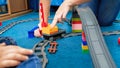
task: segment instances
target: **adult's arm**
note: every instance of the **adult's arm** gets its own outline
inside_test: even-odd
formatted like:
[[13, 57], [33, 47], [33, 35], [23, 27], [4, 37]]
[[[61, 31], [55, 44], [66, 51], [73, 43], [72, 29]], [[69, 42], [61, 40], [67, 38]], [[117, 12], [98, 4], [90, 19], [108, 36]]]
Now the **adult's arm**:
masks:
[[53, 21], [51, 25], [51, 29], [52, 28], [56, 25], [57, 22], [61, 22], [62, 20], [66, 19], [66, 16], [69, 11], [72, 7], [77, 5], [82, 4], [89, 1], [90, 0], [65, 0], [60, 6], [56, 12], [55, 16], [54, 17]]

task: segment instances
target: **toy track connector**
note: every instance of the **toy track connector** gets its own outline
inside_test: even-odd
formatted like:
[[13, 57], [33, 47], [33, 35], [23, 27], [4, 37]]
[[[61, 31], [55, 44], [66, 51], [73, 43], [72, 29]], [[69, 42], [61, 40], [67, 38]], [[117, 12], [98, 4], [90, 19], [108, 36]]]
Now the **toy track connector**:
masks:
[[50, 48], [48, 49], [49, 53], [55, 53], [57, 49], [57, 42], [54, 41], [50, 43]]

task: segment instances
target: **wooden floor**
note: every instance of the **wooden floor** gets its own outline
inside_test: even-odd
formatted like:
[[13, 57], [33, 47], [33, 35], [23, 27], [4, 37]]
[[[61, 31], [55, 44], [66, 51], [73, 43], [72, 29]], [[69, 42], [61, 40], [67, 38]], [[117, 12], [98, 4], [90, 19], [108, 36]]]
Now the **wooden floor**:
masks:
[[31, 12], [31, 10], [25, 10], [27, 11], [23, 11], [11, 14], [5, 13], [7, 14], [0, 15], [0, 21], [4, 21], [18, 16]]

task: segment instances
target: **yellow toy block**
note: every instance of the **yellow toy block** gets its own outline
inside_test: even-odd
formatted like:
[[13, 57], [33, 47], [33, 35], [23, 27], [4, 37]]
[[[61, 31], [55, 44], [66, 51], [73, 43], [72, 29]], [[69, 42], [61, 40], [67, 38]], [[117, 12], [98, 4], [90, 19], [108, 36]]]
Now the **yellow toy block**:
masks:
[[51, 29], [50, 25], [49, 23], [47, 27], [43, 27], [42, 29], [42, 33], [45, 34], [53, 34], [58, 32], [58, 27], [56, 25], [55, 27]]
[[82, 49], [84, 50], [88, 50], [88, 46], [86, 46], [82, 45]]

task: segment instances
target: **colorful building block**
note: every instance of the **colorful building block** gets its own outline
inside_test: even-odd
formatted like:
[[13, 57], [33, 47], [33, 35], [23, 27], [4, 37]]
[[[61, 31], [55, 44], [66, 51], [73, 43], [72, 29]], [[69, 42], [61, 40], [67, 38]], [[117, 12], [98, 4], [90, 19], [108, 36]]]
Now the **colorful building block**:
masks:
[[82, 40], [85, 41], [86, 41], [86, 39], [82, 34]]
[[34, 34], [34, 30], [35, 30], [40, 27], [37, 26], [35, 27], [29, 31], [28, 32], [28, 37], [31, 38], [35, 37]]
[[78, 17], [74, 17], [73, 16], [72, 21], [79, 21], [82, 20]]
[[82, 32], [82, 24], [72, 24], [72, 32]]
[[84, 31], [82, 31], [82, 37], [86, 38]]
[[88, 53], [89, 51], [87, 44], [85, 47], [82, 43], [82, 52], [84, 53]]
[[73, 14], [72, 17], [72, 32], [82, 32], [82, 23], [80, 18], [77, 12], [78, 11], [73, 11], [72, 14]]
[[118, 43], [120, 46], [120, 36], [118, 39]]
[[73, 16], [72, 21], [72, 32], [82, 32], [82, 23], [79, 17], [78, 18], [74, 18]]
[[86, 46], [87, 45], [87, 41], [84, 41], [82, 40], [83, 45]]
[[82, 22], [80, 21], [72, 21], [72, 24], [82, 24]]
[[47, 27], [43, 27], [42, 30], [43, 35], [44, 34], [49, 34], [47, 35], [53, 34], [58, 32], [58, 27], [56, 25], [55, 27], [51, 29], [50, 25], [49, 23]]
[[2, 22], [0, 22], [0, 26], [2, 26]]
[[89, 50], [88, 47], [85, 34], [82, 30], [82, 52], [84, 53], [88, 53]]
[[84, 46], [82, 43], [82, 49], [84, 50], [88, 50], [88, 46]]
[[89, 50], [82, 50], [82, 53], [87, 54], [89, 53]]

